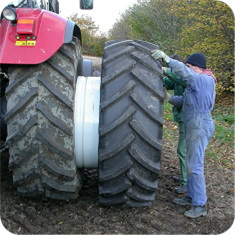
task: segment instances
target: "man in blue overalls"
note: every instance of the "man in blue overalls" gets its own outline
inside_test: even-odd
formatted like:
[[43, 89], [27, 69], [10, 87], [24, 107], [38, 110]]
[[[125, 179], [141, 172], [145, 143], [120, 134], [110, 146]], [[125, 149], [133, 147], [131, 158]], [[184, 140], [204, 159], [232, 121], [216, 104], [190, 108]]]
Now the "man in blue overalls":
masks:
[[205, 216], [207, 213], [205, 206], [207, 200], [204, 173], [204, 156], [205, 150], [214, 132], [214, 123], [211, 114], [215, 99], [215, 87], [216, 79], [210, 69], [206, 69], [206, 59], [203, 54], [195, 53], [188, 57], [186, 61], [186, 67], [184, 64], [172, 59], [163, 52], [159, 50], [152, 51], [152, 56], [155, 60], [162, 59], [168, 64], [172, 71], [182, 78], [182, 80], [188, 84], [183, 96], [171, 96], [164, 89], [164, 100], [167, 101], [176, 107], [182, 107], [186, 142], [186, 147], [187, 155], [186, 159], [187, 169], [187, 196], [180, 199], [176, 198], [172, 201], [179, 205], [193, 205], [190, 210], [185, 212], [184, 216], [191, 218], [196, 218], [200, 216]]

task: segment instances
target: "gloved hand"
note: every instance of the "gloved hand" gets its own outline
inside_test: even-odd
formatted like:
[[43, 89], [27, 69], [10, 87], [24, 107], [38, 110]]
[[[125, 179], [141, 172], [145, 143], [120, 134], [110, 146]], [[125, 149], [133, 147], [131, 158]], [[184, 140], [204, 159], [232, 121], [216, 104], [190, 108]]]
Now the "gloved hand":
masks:
[[169, 102], [171, 98], [171, 95], [167, 93], [167, 90], [164, 86], [163, 88], [164, 98], [164, 102]]
[[170, 57], [168, 56], [163, 52], [157, 49], [151, 51], [152, 55], [152, 57], [156, 60], [161, 59], [167, 63], [171, 62], [170, 61]]
[[162, 67], [163, 74], [166, 74], [167, 68], [166, 67]]

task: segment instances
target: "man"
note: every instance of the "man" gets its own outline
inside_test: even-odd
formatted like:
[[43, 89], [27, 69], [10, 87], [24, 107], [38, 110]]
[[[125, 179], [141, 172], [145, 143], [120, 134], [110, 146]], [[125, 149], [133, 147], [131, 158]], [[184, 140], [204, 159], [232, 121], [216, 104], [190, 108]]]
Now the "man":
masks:
[[[178, 124], [179, 135], [177, 149], [177, 155], [180, 161], [181, 174], [182, 178], [175, 176], [173, 177], [175, 181], [180, 182], [181, 182], [180, 186], [176, 188], [175, 189], [174, 191], [179, 194], [184, 193], [187, 191], [187, 179], [186, 158], [186, 144], [184, 130], [184, 125], [183, 121], [182, 108], [180, 107], [173, 107], [172, 110], [173, 110], [174, 122], [177, 122]], [[174, 73], [168, 68], [162, 67], [165, 76], [163, 79], [163, 86], [168, 90], [174, 90], [174, 96], [182, 96], [187, 85], [181, 78]], [[171, 58], [181, 62], [183, 62], [183, 61], [179, 55], [176, 54], [171, 56]]]
[[214, 132], [214, 123], [211, 114], [213, 108], [215, 97], [215, 87], [216, 79], [210, 69], [206, 69], [206, 59], [202, 53], [195, 53], [189, 56], [186, 61], [187, 66], [175, 60], [171, 59], [163, 52], [159, 50], [152, 51], [152, 55], [155, 60], [162, 59], [169, 65], [172, 71], [182, 78], [188, 85], [183, 96], [179, 97], [175, 96], [171, 96], [165, 92], [164, 95], [164, 99], [169, 102], [174, 106], [183, 108], [183, 114], [186, 142], [187, 157], [186, 160], [188, 174], [187, 181], [187, 196], [180, 199], [176, 198], [172, 201], [179, 205], [193, 205], [190, 210], [185, 212], [184, 216], [191, 218], [196, 218], [200, 216], [205, 216], [207, 213], [205, 206], [207, 200], [204, 173], [204, 155], [206, 147]]

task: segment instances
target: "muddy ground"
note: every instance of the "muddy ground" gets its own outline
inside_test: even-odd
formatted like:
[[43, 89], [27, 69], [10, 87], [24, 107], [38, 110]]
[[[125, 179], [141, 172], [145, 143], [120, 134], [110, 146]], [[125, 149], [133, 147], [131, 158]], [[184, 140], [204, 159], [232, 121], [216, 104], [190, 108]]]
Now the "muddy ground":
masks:
[[[220, 234], [230, 229], [234, 221], [234, 176], [233, 171], [215, 164], [209, 159], [205, 159], [205, 176], [206, 180], [208, 201], [206, 205], [208, 213], [207, 217], [201, 217], [194, 220], [184, 217], [184, 211], [191, 208], [188, 206], [184, 207], [173, 204], [172, 199], [180, 196], [174, 193], [174, 188], [179, 185], [173, 181], [172, 177], [176, 175], [180, 176], [180, 170], [179, 161], [176, 154], [177, 136], [179, 135], [176, 128], [171, 140], [163, 138], [163, 148], [161, 164], [161, 169], [158, 188], [156, 192], [156, 197], [151, 206], [140, 208], [120, 208], [106, 207], [99, 204], [98, 199], [98, 181], [97, 170], [85, 170], [85, 177], [84, 184], [79, 196], [76, 200], [68, 201], [60, 201], [52, 200], [44, 202], [39, 200], [22, 198], [18, 196], [16, 188], [12, 183], [12, 174], [8, 169], [8, 152], [1, 153], [1, 220], [4, 227], [10, 232], [14, 234], [89, 234], [93, 233], [110, 234], [118, 233], [125, 234]], [[94, 75], [99, 77], [101, 59], [94, 58], [93, 63]], [[168, 121], [164, 121], [164, 128], [173, 128], [174, 123]]]

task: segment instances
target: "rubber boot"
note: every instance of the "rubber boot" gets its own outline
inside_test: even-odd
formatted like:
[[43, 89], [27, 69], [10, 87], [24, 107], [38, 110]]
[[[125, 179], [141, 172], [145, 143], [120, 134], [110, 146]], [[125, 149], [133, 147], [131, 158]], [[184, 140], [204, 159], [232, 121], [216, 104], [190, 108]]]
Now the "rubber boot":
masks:
[[184, 215], [189, 218], [197, 218], [201, 216], [206, 216], [207, 214], [207, 212], [205, 206], [192, 206], [192, 208], [188, 211], [185, 212]]
[[176, 182], [181, 182], [182, 180], [182, 178], [177, 176], [173, 176], [173, 180]]
[[192, 205], [192, 199], [190, 197], [186, 196], [182, 198], [175, 198], [173, 199], [173, 203], [184, 206], [187, 205]]
[[187, 192], [187, 185], [181, 184], [179, 187], [175, 188], [174, 192], [179, 193], [177, 194], [181, 194]]

